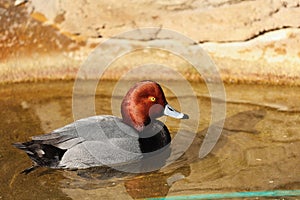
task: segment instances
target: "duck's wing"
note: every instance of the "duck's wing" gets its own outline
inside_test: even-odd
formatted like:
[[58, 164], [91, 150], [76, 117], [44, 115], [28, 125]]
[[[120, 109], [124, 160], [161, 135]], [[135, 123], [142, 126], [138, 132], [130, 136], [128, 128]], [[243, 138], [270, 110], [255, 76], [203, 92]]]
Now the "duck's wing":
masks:
[[[32, 137], [32, 141], [25, 143], [19, 143], [15, 145], [17, 148], [24, 150], [37, 165], [58, 168], [85, 168], [93, 166], [110, 165], [133, 161], [143, 157], [139, 147], [138, 134], [134, 129], [122, 122], [119, 118], [112, 116], [95, 116], [75, 121], [75, 122], [55, 130], [51, 133]], [[44, 162], [46, 158], [48, 162]]]
[[[79, 169], [91, 167], [96, 166], [101, 166], [105, 165], [110, 167], [133, 163], [139, 160], [143, 157], [141, 152], [136, 152], [136, 149], [130, 150], [119, 147], [121, 146], [118, 139], [113, 139], [108, 142], [98, 141], [85, 141], [67, 150], [59, 163], [59, 167], [64, 168], [71, 168]], [[137, 145], [131, 140], [127, 140], [121, 139], [120, 141], [128, 146], [133, 145]]]
[[105, 115], [95, 116], [82, 119], [76, 121], [61, 128], [55, 130], [48, 134], [41, 135], [32, 137], [32, 140], [36, 141], [40, 141], [45, 144], [50, 144], [59, 148], [64, 149], [68, 149], [84, 141], [97, 141], [115, 143], [115, 141], [117, 145], [126, 149], [128, 141], [134, 141], [138, 142], [138, 133], [131, 127], [123, 123], [121, 119], [117, 117], [113, 116]]

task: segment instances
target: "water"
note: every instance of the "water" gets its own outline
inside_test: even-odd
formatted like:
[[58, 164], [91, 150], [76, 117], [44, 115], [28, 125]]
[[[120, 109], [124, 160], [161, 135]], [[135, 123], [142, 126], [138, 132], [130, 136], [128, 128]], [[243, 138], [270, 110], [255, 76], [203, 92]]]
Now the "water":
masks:
[[[33, 135], [43, 134], [73, 121], [72, 108], [72, 94], [73, 82], [46, 82], [42, 83], [25, 83], [0, 86], [0, 112], [1, 124], [0, 133], [1, 137], [0, 156], [0, 199], [130, 199], [210, 193], [218, 193], [236, 191], [283, 190], [292, 190], [300, 188], [300, 170], [299, 166], [300, 152], [300, 88], [283, 86], [226, 85], [227, 104], [226, 119], [221, 138], [211, 153], [204, 159], [198, 159], [199, 148], [209, 125], [211, 104], [207, 89], [204, 84], [192, 83], [201, 112], [199, 123], [196, 136], [186, 152], [175, 162], [159, 171], [141, 174], [130, 174], [107, 168], [96, 168], [78, 171], [56, 170], [41, 168], [27, 175], [19, 174], [22, 170], [31, 165], [29, 158], [22, 152], [11, 146], [13, 142], [26, 141]], [[126, 82], [118, 85], [119, 89], [115, 87], [115, 82], [102, 81], [96, 92], [96, 100], [95, 113], [100, 114], [120, 114], [118, 105], [123, 95], [132, 83]], [[191, 96], [185, 95], [178, 82], [169, 82], [169, 84], [182, 91], [182, 101], [186, 102], [185, 111], [192, 109], [194, 105], [190, 105]], [[179, 121], [174, 119], [164, 118], [173, 138], [179, 128]], [[165, 88], [167, 98], [170, 104], [179, 109], [179, 102], [174, 93]], [[85, 82], [79, 94], [79, 103], [92, 96], [83, 90], [92, 83]], [[81, 116], [89, 115], [87, 105], [83, 103], [78, 110]], [[181, 138], [183, 143], [189, 139], [189, 132]], [[115, 91], [111, 101], [111, 91]], [[298, 197], [288, 197], [293, 200]], [[183, 126], [185, 130], [190, 126]]]

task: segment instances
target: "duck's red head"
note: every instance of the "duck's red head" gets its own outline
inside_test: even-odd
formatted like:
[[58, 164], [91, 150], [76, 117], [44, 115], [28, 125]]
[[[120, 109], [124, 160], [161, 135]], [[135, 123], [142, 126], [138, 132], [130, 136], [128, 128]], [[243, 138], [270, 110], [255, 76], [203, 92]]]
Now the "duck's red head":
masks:
[[151, 81], [143, 81], [134, 85], [127, 93], [123, 100], [121, 106], [121, 110], [123, 121], [127, 124], [135, 128], [139, 132], [143, 131], [144, 127], [150, 123], [152, 118], [153, 119], [163, 116], [161, 115], [167, 115], [176, 118], [181, 119], [185, 119], [189, 117], [184, 114], [177, 111], [170, 106], [168, 104], [162, 89], [158, 83]]

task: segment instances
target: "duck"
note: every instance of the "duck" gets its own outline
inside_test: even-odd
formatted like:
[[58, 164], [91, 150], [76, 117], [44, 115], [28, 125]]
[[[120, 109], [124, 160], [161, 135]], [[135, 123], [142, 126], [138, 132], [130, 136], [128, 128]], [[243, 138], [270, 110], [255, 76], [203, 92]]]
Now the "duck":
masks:
[[189, 116], [176, 110], [169, 105], [167, 101], [161, 86], [157, 82], [146, 80], [137, 83], [132, 86], [124, 97], [121, 104], [121, 112], [122, 118], [110, 115], [100, 115], [84, 118], [76, 121], [63, 127], [46, 134], [31, 137], [31, 140], [26, 142], [19, 142], [12, 144], [17, 148], [24, 151], [32, 161], [33, 165], [21, 172], [26, 174], [40, 167], [46, 167], [56, 169], [84, 169], [101, 166], [120, 166], [130, 163], [136, 163], [143, 159], [147, 155], [165, 148], [170, 145], [171, 139], [170, 133], [166, 125], [157, 119], [165, 115], [178, 119], [188, 119]]

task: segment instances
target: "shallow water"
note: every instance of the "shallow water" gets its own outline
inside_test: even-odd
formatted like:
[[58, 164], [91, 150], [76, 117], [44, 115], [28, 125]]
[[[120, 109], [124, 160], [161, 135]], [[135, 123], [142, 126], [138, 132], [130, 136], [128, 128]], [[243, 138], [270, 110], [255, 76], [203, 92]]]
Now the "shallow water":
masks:
[[[226, 107], [226, 120], [221, 137], [211, 153], [203, 159], [198, 159], [199, 149], [209, 124], [211, 116], [211, 100], [204, 84], [192, 83], [200, 111], [199, 125], [193, 142], [179, 159], [159, 171], [141, 174], [131, 174], [107, 168], [96, 168], [78, 171], [56, 170], [41, 168], [27, 175], [19, 173], [31, 165], [29, 158], [22, 152], [11, 146], [12, 143], [29, 140], [30, 136], [49, 132], [73, 121], [72, 104], [72, 96], [73, 82], [47, 82], [43, 83], [25, 83], [0, 86], [0, 114], [1, 128], [0, 164], [1, 170], [0, 199], [131, 199], [208, 193], [219, 193], [235, 191], [286, 190], [300, 189], [300, 170], [299, 166], [300, 152], [300, 87], [286, 87], [243, 85], [226, 85], [227, 102]], [[95, 110], [96, 114], [112, 114], [119, 115], [119, 104], [123, 95], [133, 83], [125, 82], [116, 87], [116, 82], [102, 81], [96, 91], [96, 101]], [[184, 93], [185, 89], [180, 87], [181, 82], [168, 82], [172, 87], [182, 91], [176, 94], [164, 87], [169, 103], [181, 111], [180, 104], [185, 103], [184, 111], [193, 115], [192, 97]], [[75, 108], [77, 113], [74, 118], [88, 116], [91, 110], [85, 100], [91, 96], [84, 88], [89, 87], [90, 82], [83, 82], [76, 98], [81, 104]], [[173, 138], [180, 127], [178, 120], [164, 118]], [[188, 140], [191, 126], [188, 121], [181, 127], [187, 130], [180, 139], [183, 144]], [[181, 103], [177, 98], [180, 93]], [[173, 148], [181, 148], [179, 144]], [[298, 197], [288, 197], [293, 199]]]

